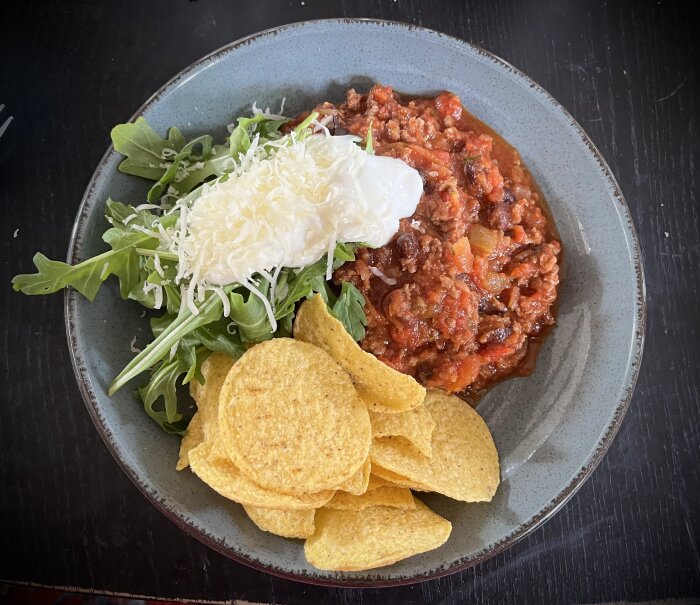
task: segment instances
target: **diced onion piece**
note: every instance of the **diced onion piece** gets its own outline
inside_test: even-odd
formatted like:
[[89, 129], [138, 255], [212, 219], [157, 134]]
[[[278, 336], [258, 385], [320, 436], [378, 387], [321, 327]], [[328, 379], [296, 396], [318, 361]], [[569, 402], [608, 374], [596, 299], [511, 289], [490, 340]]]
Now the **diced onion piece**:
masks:
[[474, 259], [470, 243], [469, 238], [463, 237], [456, 242], [453, 246], [453, 251], [457, 267], [464, 272], [470, 272], [472, 269]]
[[493, 294], [499, 294], [510, 285], [510, 280], [506, 275], [491, 271], [485, 271], [481, 278], [481, 285], [484, 289]]
[[468, 237], [472, 252], [477, 255], [486, 258], [490, 257], [497, 248], [500, 238], [498, 232], [486, 228], [481, 225], [476, 224], [471, 226]]

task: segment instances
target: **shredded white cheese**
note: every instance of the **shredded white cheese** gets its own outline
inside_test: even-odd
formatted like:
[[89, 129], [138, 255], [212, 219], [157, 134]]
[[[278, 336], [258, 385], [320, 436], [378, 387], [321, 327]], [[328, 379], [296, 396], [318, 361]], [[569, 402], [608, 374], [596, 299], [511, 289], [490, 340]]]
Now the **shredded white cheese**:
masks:
[[161, 264], [159, 255], [156, 253], [153, 258], [154, 258], [154, 266], [156, 271], [161, 278], [164, 278], [165, 276], [163, 269]]
[[370, 272], [381, 279], [385, 283], [389, 285], [396, 285], [397, 281], [395, 278], [390, 278], [378, 268], [373, 266], [368, 266]]
[[153, 290], [155, 299], [154, 308], [157, 309], [162, 308], [163, 300], [163, 290], [162, 286], [145, 281], [143, 287], [143, 293], [148, 294]]
[[130, 343], [130, 351], [133, 353], [137, 353], [141, 352], [141, 349], [135, 346], [137, 338], [138, 337], [134, 336]]

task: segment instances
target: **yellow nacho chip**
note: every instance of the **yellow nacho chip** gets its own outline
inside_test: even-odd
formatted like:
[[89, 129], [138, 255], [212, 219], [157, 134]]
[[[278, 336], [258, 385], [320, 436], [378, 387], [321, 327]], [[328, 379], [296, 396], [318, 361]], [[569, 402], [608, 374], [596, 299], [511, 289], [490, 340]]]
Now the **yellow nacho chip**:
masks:
[[370, 477], [371, 464], [369, 458], [365, 462], [365, 463], [354, 475], [344, 482], [339, 485], [337, 489], [356, 495], [362, 495], [367, 489]]
[[311, 299], [304, 302], [297, 313], [294, 325], [294, 337], [321, 347], [331, 355], [345, 371], [350, 374], [358, 392], [370, 410], [379, 405], [381, 410], [405, 411], [420, 405], [425, 397], [425, 389], [412, 377], [401, 373], [391, 368], [369, 353], [361, 349], [339, 320], [331, 315], [322, 297], [317, 294]]
[[450, 522], [431, 511], [417, 500], [415, 510], [406, 510], [382, 506], [375, 506], [356, 511], [321, 508], [316, 513], [314, 534], [305, 541], [305, 553], [307, 560], [318, 569], [344, 571], [361, 571], [388, 565], [411, 556], [440, 547], [448, 538], [451, 532]]
[[373, 472], [370, 475], [366, 491], [370, 491], [380, 488], [378, 487], [390, 486], [394, 486], [391, 482], [384, 479], [378, 476]]
[[390, 486], [384, 486], [368, 491], [361, 495], [357, 496], [342, 492], [336, 492], [335, 496], [325, 505], [328, 508], [343, 510], [351, 510], [358, 511], [371, 506], [385, 506], [403, 509], [414, 509], [416, 505], [410, 490], [405, 488]]
[[291, 538], [307, 538], [313, 534], [315, 528], [314, 523], [315, 509], [303, 510], [291, 510], [269, 509], [244, 505], [243, 508], [255, 525], [262, 530], [284, 537]]
[[263, 488], [257, 485], [244, 476], [230, 460], [217, 455], [211, 455], [211, 445], [205, 442], [190, 451], [189, 457], [191, 470], [204, 482], [224, 497], [244, 505], [266, 508], [293, 510], [305, 510], [318, 508], [330, 500], [334, 493], [331, 489], [319, 493], [294, 496], [274, 492]]
[[455, 499], [470, 502], [491, 500], [500, 481], [498, 456], [493, 439], [485, 423], [473, 408], [455, 396], [431, 388], [426, 395], [425, 404], [436, 424], [432, 437], [432, 457], [428, 458], [420, 454], [402, 437], [379, 438], [373, 441], [371, 450], [372, 472], [391, 481], [382, 470], [385, 469], [429, 491], [434, 491]]
[[423, 456], [432, 457], [431, 441], [432, 434], [435, 427], [435, 423], [426, 405], [422, 405], [406, 412], [386, 414], [370, 411], [370, 416], [373, 438], [378, 438], [392, 436], [400, 436], [406, 438]]
[[386, 482], [386, 485], [401, 487], [404, 487], [416, 491], [431, 491], [430, 489], [423, 485], [410, 480], [398, 474], [383, 468], [373, 463], [372, 472], [378, 478]]
[[293, 495], [312, 493], [335, 488], [353, 476], [366, 463], [371, 440], [369, 416], [348, 375], [324, 350], [311, 344], [286, 338], [275, 338], [252, 347], [237, 361], [225, 380], [219, 399], [219, 428], [229, 459], [253, 482], [268, 490]]
[[176, 469], [181, 471], [189, 465], [189, 452], [207, 439], [212, 427], [218, 420], [218, 398], [221, 387], [228, 373], [235, 362], [233, 358], [220, 353], [213, 353], [202, 364], [201, 371], [206, 383], [202, 385], [195, 379], [190, 382], [190, 392], [197, 405], [197, 409], [188, 426], [187, 431], [181, 442], [178, 461]]

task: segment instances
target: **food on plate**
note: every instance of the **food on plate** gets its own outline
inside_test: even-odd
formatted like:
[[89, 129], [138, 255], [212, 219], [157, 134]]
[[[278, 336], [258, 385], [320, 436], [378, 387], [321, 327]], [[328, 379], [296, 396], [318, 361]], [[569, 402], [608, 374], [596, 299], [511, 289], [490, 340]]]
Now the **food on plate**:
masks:
[[375, 438], [396, 436], [405, 438], [422, 454], [427, 457], [432, 457], [431, 439], [435, 424], [427, 406], [423, 405], [401, 413], [385, 413], [370, 411], [370, 420], [372, 428], [372, 434]]
[[338, 491], [331, 500], [325, 504], [326, 508], [345, 510], [353, 510], [357, 511], [374, 506], [387, 506], [406, 509], [415, 509], [415, 503], [413, 498], [409, 489], [391, 486], [383, 486], [365, 492], [359, 495], [353, 495]]
[[295, 496], [267, 490], [256, 484], [243, 474], [225, 455], [223, 448], [217, 447], [210, 443], [204, 442], [189, 452], [190, 469], [203, 481], [224, 497], [244, 505], [285, 510], [297, 510], [316, 509], [332, 498], [335, 493], [331, 490], [326, 490], [318, 493]]
[[245, 475], [262, 487], [279, 492], [298, 495], [336, 488], [363, 468], [367, 460], [371, 441], [371, 429], [368, 412], [348, 376], [324, 350], [297, 340], [278, 338], [253, 346], [233, 366], [222, 387], [219, 400], [219, 426], [228, 456]]
[[[148, 309], [153, 340], [134, 357], [108, 388], [111, 395], [147, 370], [150, 379], [137, 390], [147, 414], [167, 432], [182, 435], [177, 470], [188, 468], [220, 495], [241, 505], [256, 527], [281, 537], [305, 539], [306, 560], [323, 570], [370, 570], [440, 546], [450, 537], [451, 524], [414, 497], [413, 492], [434, 492], [465, 502], [491, 501], [500, 481], [498, 453], [486, 423], [466, 401], [510, 373], [527, 373], [539, 341], [553, 322], [561, 247], [539, 192], [516, 151], [462, 107], [456, 95], [447, 92], [427, 99], [402, 97], [388, 87], [376, 85], [365, 96], [350, 89], [343, 104], [324, 103], [292, 119], [253, 107], [253, 117], [239, 118], [222, 144], [206, 134], [187, 141], [175, 127], [161, 139], [142, 118], [112, 130], [114, 148], [125, 156], [121, 171], [155, 181], [142, 205], [106, 200], [108, 251], [72, 267], [36, 254], [37, 274], [16, 276], [13, 287], [27, 294], [45, 294], [70, 286], [92, 301], [109, 275], [117, 275], [122, 298], [134, 300]], [[177, 385], [187, 384], [197, 409], [190, 418]]]
[[403, 476], [383, 468], [376, 464], [372, 466], [375, 474], [389, 485], [409, 488], [414, 491], [430, 491], [428, 488], [420, 484], [410, 480]]
[[188, 426], [187, 432], [182, 438], [177, 466], [177, 470], [181, 470], [189, 466], [189, 452], [204, 441], [214, 442], [212, 432], [217, 429], [218, 413], [218, 399], [223, 383], [235, 361], [233, 358], [221, 353], [214, 353], [205, 360], [201, 367], [202, 377], [207, 376], [203, 385], [197, 380], [190, 382], [190, 393], [197, 403], [197, 409]]
[[332, 315], [321, 296], [315, 295], [301, 306], [297, 314], [294, 325], [294, 338], [317, 345], [324, 349], [352, 376], [356, 389], [369, 408], [386, 412], [402, 412], [421, 404], [425, 396], [425, 389], [412, 377], [396, 371], [361, 349], [343, 326], [342, 322]]
[[382, 477], [381, 470], [375, 469], [375, 465], [405, 478], [425, 491], [436, 491], [457, 500], [468, 502], [491, 501], [500, 480], [498, 454], [489, 430], [485, 423], [474, 409], [444, 391], [429, 389], [424, 403], [436, 424], [431, 439], [432, 456], [428, 457], [420, 453], [403, 437], [385, 437], [373, 439], [370, 455], [374, 472]]
[[[358, 366], [354, 379], [362, 397], [378, 412], [406, 411], [422, 397], [421, 387], [437, 387], [471, 400], [490, 384], [513, 373], [525, 374], [532, 368], [537, 346], [553, 321], [561, 246], [539, 190], [514, 148], [463, 108], [458, 97], [448, 91], [431, 98], [404, 97], [377, 83], [366, 96], [350, 89], [343, 104], [323, 103], [293, 119], [253, 107], [253, 117], [240, 117], [222, 143], [205, 134], [188, 140], [174, 127], [162, 139], [143, 118], [112, 129], [114, 148], [125, 156], [119, 170], [154, 181], [145, 203], [134, 206], [107, 199], [106, 217], [111, 226], [102, 237], [112, 249], [72, 267], [36, 254], [37, 274], [16, 275], [12, 285], [26, 294], [45, 294], [70, 286], [92, 300], [109, 274], [118, 276], [121, 295], [152, 309], [151, 328], [154, 338], [111, 383], [111, 394], [147, 370], [151, 379], [138, 390], [147, 413], [167, 432], [185, 434], [189, 420], [186, 407], [176, 400], [176, 384], [201, 379], [200, 365], [214, 351], [238, 358], [252, 344], [276, 337], [289, 337], [299, 302], [318, 292], [332, 314], [369, 355], [335, 356], [342, 367]], [[417, 379], [393, 398], [385, 391], [401, 381], [382, 366]], [[307, 325], [299, 337], [322, 345], [323, 331]], [[383, 375], [372, 393], [361, 381], [368, 371]], [[325, 330], [337, 329], [326, 316]]]
[[360, 571], [388, 565], [408, 557], [440, 547], [448, 538], [451, 532], [451, 523], [430, 510], [415, 498], [416, 509], [410, 510], [386, 506], [374, 506], [357, 511], [322, 508], [316, 512], [314, 533], [306, 540], [304, 550], [306, 557], [311, 564], [320, 569], [343, 571]]
[[239, 358], [252, 344], [290, 335], [297, 304], [318, 291], [353, 339], [364, 337], [364, 299], [352, 284], [344, 284], [337, 292], [332, 286], [332, 271], [353, 258], [355, 249], [363, 245], [380, 246], [389, 241], [398, 228], [400, 219], [412, 215], [424, 190], [419, 172], [398, 159], [375, 155], [359, 136], [332, 136], [316, 112], [292, 126], [288, 118], [255, 108], [253, 117], [240, 117], [223, 144], [204, 134], [187, 142], [178, 128], [171, 128], [164, 140], [142, 118], [112, 129], [114, 148], [126, 157], [119, 170], [155, 181], [144, 204], [131, 205], [110, 199], [105, 202], [105, 215], [110, 227], [102, 237], [111, 250], [72, 266], [35, 255], [37, 273], [15, 276], [12, 286], [26, 294], [47, 294], [70, 286], [92, 301], [109, 275], [118, 277], [121, 298], [134, 300], [153, 312], [150, 318], [153, 340], [139, 352], [131, 339], [124, 344], [137, 354], [109, 386], [110, 396], [147, 370], [151, 379], [137, 391], [149, 416], [168, 432], [184, 435], [188, 426], [187, 402], [177, 401], [177, 383], [201, 382], [201, 365], [213, 351]]
[[270, 509], [244, 505], [243, 507], [246, 513], [256, 526], [262, 530], [284, 537], [291, 538], [308, 538], [313, 534], [315, 527], [314, 522], [315, 514], [315, 510], [288, 510]]
[[360, 495], [369, 489], [369, 485], [371, 469], [371, 464], [368, 456], [363, 466], [350, 478], [339, 485], [338, 489], [351, 494]]
[[367, 492], [386, 486], [390, 486], [394, 485], [390, 482], [372, 473], [369, 478], [368, 484], [366, 490]]
[[499, 379], [514, 373], [526, 373], [531, 369], [537, 345], [547, 327], [554, 323], [553, 307], [557, 294], [560, 247], [553, 220], [549, 217], [535, 182], [522, 164], [518, 152], [492, 130], [466, 111], [457, 96], [446, 91], [433, 98], [402, 97], [388, 87], [376, 85], [364, 96], [351, 89], [344, 104], [323, 103], [314, 109], [322, 116], [331, 116], [336, 131], [367, 137], [370, 132], [376, 155], [398, 158], [419, 171], [424, 180], [424, 193], [414, 214], [400, 221], [399, 230], [385, 247], [358, 249], [355, 260], [344, 264], [333, 273], [337, 283], [353, 283], [364, 296], [367, 325], [361, 347], [395, 369], [416, 377], [421, 384], [472, 396]]

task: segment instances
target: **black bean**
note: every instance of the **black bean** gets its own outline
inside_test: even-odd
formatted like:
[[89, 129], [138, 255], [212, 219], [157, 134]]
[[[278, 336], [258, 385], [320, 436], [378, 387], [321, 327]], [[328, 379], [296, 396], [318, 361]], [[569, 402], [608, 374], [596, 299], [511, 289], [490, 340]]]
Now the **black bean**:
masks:
[[515, 195], [513, 193], [508, 187], [504, 187], [503, 190], [503, 196], [502, 201], [507, 204], [514, 204], [516, 201]]
[[470, 181], [474, 181], [476, 177], [476, 167], [474, 162], [467, 160], [464, 165], [464, 171], [465, 175]]
[[403, 257], [408, 258], [413, 258], [417, 256], [419, 247], [418, 246], [418, 242], [415, 236], [410, 233], [402, 233], [397, 239], [396, 244]]
[[337, 114], [334, 114], [332, 118], [332, 122], [329, 126], [329, 131], [334, 135], [338, 136], [350, 134], [347, 129], [340, 125], [340, 120]]

